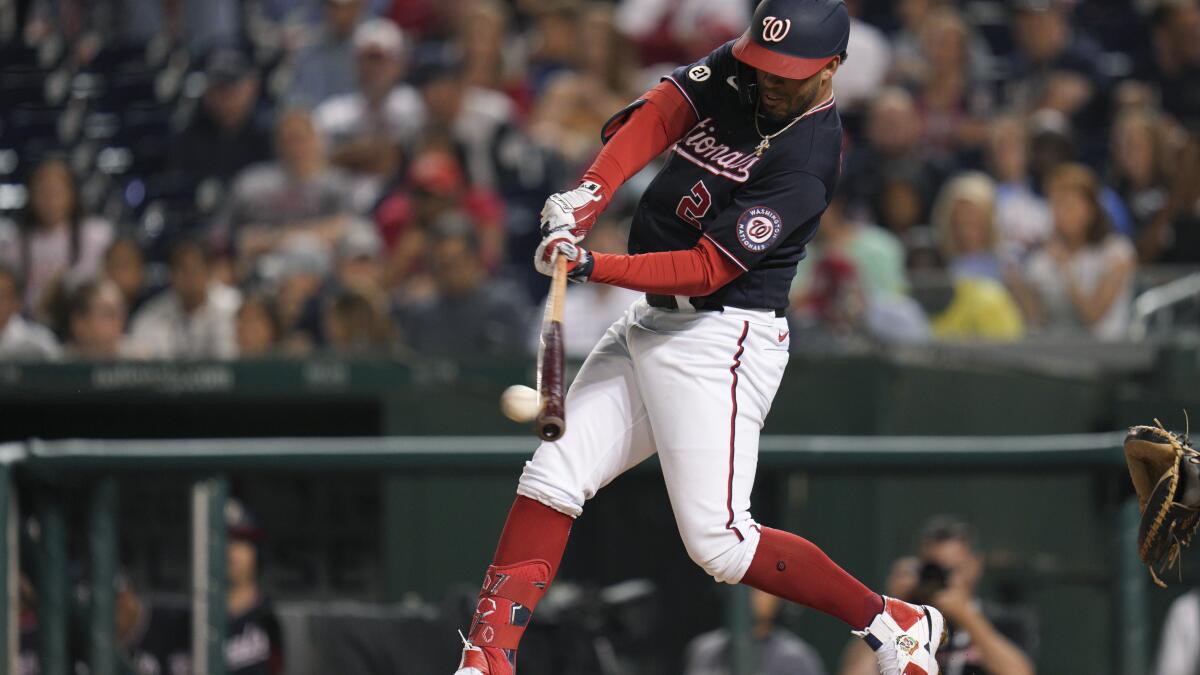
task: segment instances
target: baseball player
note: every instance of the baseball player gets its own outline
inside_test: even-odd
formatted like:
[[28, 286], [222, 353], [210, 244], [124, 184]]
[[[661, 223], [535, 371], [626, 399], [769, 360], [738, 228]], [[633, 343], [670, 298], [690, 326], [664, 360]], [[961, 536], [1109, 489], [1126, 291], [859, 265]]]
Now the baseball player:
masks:
[[[557, 256], [567, 258], [571, 281], [612, 284], [646, 293], [608, 331], [586, 360], [565, 399], [572, 421], [561, 440], [542, 444], [525, 467], [493, 561], [486, 574], [457, 675], [513, 675], [519, 641], [539, 601], [555, 577], [573, 520], [597, 490], [657, 452], [680, 535], [691, 558], [719, 582], [741, 583], [842, 619], [874, 649], [882, 675], [936, 675], [935, 653], [944, 638], [943, 616], [933, 607], [911, 605], [870, 591], [804, 538], [757, 524], [748, 512], [761, 430], [788, 360], [789, 330], [784, 316], [790, 282], [834, 190], [840, 167], [842, 130], [832, 94], [832, 80], [846, 55], [850, 20], [842, 0], [762, 0], [746, 33], [694, 64], [678, 69], [607, 123], [600, 134], [607, 143], [576, 189], [550, 196], [542, 212], [542, 240], [534, 256], [538, 271], [551, 275]], [[670, 158], [640, 200], [633, 219], [628, 256], [593, 253], [579, 244], [619, 186], [667, 148]]]

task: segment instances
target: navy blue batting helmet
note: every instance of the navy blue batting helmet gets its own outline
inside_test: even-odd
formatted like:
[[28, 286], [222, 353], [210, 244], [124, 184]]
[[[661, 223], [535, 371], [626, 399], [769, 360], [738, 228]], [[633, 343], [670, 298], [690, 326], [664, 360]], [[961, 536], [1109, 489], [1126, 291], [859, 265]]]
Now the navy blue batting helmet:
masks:
[[791, 79], [806, 79], [819, 71], [834, 58], [846, 52], [851, 21], [843, 0], [763, 0], [755, 11], [749, 28], [736, 42], [733, 48], [735, 58], [750, 66], [774, 75]]

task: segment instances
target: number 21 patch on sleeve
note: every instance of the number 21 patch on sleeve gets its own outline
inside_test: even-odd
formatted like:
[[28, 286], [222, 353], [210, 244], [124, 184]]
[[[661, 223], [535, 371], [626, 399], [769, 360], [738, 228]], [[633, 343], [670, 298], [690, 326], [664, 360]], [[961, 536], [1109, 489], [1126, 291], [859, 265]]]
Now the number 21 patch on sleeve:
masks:
[[769, 208], [761, 206], [756, 206], [748, 209], [740, 216], [737, 222], [737, 237], [742, 247], [752, 252], [759, 253], [765, 251], [779, 235], [782, 229], [782, 219], [776, 212]]

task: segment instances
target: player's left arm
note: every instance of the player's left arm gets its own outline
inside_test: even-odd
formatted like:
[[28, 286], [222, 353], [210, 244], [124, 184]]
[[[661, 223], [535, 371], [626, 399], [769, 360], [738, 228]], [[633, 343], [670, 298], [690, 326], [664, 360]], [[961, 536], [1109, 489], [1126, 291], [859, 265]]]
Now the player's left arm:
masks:
[[[812, 174], [799, 171], [778, 172], [744, 189], [725, 210], [708, 220], [701, 221], [701, 238], [692, 249], [631, 255], [592, 253], [577, 245], [567, 245], [563, 251], [569, 260], [570, 278], [575, 281], [594, 281], [650, 293], [696, 296], [711, 294], [740, 276], [782, 245], [803, 247], [815, 233], [817, 218], [826, 207], [827, 189], [823, 182]], [[549, 256], [543, 249], [538, 255]]]
[[665, 80], [607, 121], [602, 131], [604, 146], [584, 175], [579, 186], [571, 190], [549, 196], [541, 213], [542, 238], [568, 239], [576, 243], [584, 237], [608, 204], [619, 187], [674, 143], [697, 123], [696, 113], [680, 88]]

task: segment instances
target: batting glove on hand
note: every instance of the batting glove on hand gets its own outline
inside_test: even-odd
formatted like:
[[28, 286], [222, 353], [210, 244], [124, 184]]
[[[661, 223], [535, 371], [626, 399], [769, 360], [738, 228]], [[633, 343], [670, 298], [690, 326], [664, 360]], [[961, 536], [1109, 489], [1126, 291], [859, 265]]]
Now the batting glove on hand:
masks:
[[584, 248], [564, 237], [554, 238], [549, 237], [540, 244], [535, 253], [535, 267], [541, 273], [547, 276], [553, 276], [554, 270], [558, 256], [563, 255], [567, 260], [567, 277], [570, 282], [581, 283], [586, 282], [592, 273], [594, 266], [594, 256]]
[[603, 207], [604, 200], [599, 183], [591, 181], [585, 181], [578, 187], [572, 190], [551, 195], [547, 200], [541, 212], [540, 226], [543, 240], [553, 234], [570, 234], [574, 244], [581, 240], [592, 226]]

